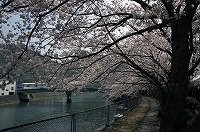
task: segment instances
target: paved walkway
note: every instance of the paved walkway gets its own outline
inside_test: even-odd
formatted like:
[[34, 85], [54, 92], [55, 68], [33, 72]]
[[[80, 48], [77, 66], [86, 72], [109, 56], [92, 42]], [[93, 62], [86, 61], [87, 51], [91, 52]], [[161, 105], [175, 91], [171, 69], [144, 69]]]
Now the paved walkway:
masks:
[[134, 130], [132, 131], [135, 132], [158, 132], [159, 130], [159, 126], [160, 122], [158, 118], [157, 117], [156, 118], [159, 107], [158, 103], [153, 99], [149, 98], [148, 98], [150, 101], [151, 105], [149, 110], [141, 123], [139, 123], [138, 127]]
[[101, 131], [102, 132], [158, 132], [159, 128], [159, 122], [160, 122], [157, 117], [157, 113], [159, 108], [159, 106], [158, 102], [154, 99], [147, 97], [143, 97], [142, 100], [142, 102], [135, 108], [126, 115], [119, 119], [115, 120], [115, 122]]

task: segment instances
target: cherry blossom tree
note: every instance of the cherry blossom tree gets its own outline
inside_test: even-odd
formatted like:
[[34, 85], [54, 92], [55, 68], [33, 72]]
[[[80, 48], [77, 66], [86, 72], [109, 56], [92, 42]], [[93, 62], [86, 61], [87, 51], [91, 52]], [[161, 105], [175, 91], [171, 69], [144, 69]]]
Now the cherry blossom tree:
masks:
[[[62, 87], [67, 86], [82, 86], [84, 81], [86, 83], [98, 81], [103, 82], [113, 88], [113, 92], [120, 88], [128, 93], [132, 92], [136, 89], [143, 87], [151, 87], [156, 88], [160, 92], [161, 102], [160, 110], [161, 118], [160, 132], [179, 131], [186, 129], [185, 106], [185, 99], [187, 95], [189, 79], [200, 63], [199, 52], [199, 0], [147, 0], [128, 0], [124, 1], [120, 0], [89, 0], [5, 0], [0, 3], [1, 7], [0, 12], [1, 12], [0, 21], [2, 23], [1, 30], [1, 44], [21, 46], [21, 51], [17, 52], [16, 56], [2, 48], [2, 50], [7, 53], [6, 59], [9, 59], [6, 68], [0, 78], [2, 78], [11, 73], [19, 64], [31, 47], [35, 52], [40, 50], [40, 54], [48, 58], [52, 61], [56, 61], [59, 63], [53, 69], [54, 73], [50, 76], [49, 81], [53, 80]], [[63, 77], [67, 70], [77, 69], [80, 74], [76, 74], [69, 78]]]

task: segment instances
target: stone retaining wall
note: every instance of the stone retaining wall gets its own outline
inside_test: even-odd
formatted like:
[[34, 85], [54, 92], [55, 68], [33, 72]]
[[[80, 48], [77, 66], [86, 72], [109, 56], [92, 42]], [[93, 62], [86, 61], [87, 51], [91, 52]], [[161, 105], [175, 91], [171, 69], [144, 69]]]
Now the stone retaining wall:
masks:
[[[27, 94], [29, 101], [39, 100], [46, 99], [54, 98], [60, 96], [66, 96], [65, 93], [57, 93], [51, 92], [49, 93], [35, 93]], [[20, 103], [19, 96], [17, 95], [7, 95], [3, 96], [0, 96], [0, 105], [12, 104], [16, 103]]]

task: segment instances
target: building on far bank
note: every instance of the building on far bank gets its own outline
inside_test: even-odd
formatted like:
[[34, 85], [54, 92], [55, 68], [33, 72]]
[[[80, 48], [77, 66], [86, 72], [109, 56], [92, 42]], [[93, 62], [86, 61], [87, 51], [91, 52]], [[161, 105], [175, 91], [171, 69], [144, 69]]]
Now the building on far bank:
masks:
[[0, 96], [7, 95], [15, 95], [16, 93], [16, 81], [1, 80], [0, 81]]

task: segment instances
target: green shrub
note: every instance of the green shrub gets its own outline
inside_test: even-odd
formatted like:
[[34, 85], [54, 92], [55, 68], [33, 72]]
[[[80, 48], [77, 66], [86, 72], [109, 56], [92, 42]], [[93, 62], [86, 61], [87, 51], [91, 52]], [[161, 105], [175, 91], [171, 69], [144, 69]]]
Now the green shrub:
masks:
[[192, 120], [195, 116], [197, 114], [197, 110], [199, 113], [200, 109], [200, 103], [198, 102], [199, 101], [192, 97], [187, 97], [186, 100], [186, 106], [185, 110], [186, 108], [187, 118], [188, 122]]
[[186, 100], [186, 109], [193, 110], [199, 110], [200, 108], [200, 103], [198, 102], [199, 101], [192, 97], [187, 97]]

